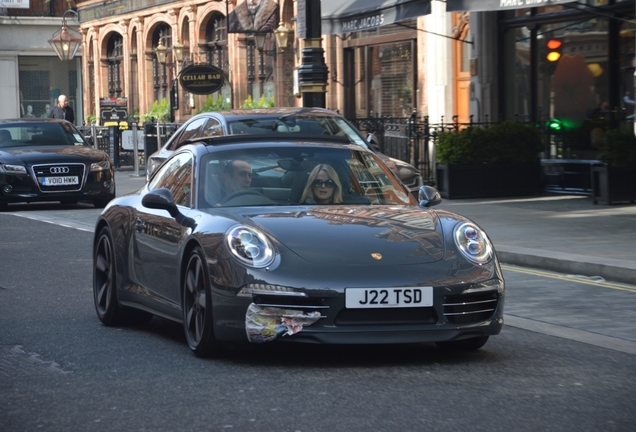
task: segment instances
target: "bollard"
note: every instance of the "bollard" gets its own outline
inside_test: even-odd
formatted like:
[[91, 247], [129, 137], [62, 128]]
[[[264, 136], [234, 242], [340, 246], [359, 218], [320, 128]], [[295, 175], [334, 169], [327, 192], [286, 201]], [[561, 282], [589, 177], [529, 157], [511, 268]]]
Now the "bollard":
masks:
[[138, 140], [137, 130], [138, 131], [137, 123], [133, 121], [132, 126], [133, 149], [134, 165], [134, 172], [135, 176], [139, 176], [139, 159]]
[[110, 153], [112, 157], [115, 168], [120, 168], [119, 147], [119, 126], [109, 126], [109, 147]]

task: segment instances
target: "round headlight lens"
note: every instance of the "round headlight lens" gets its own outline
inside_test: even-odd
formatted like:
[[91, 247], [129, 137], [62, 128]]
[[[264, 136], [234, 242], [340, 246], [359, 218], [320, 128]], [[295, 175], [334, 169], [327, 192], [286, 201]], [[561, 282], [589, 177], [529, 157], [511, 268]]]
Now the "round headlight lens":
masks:
[[485, 232], [472, 223], [462, 223], [455, 228], [454, 237], [456, 245], [465, 257], [471, 261], [477, 263], [482, 264], [491, 260], [493, 256], [493, 248]]
[[274, 251], [272, 245], [264, 234], [252, 228], [244, 226], [234, 226], [226, 233], [226, 244], [234, 256], [242, 263], [252, 267], [261, 268], [268, 266], [274, 261]]

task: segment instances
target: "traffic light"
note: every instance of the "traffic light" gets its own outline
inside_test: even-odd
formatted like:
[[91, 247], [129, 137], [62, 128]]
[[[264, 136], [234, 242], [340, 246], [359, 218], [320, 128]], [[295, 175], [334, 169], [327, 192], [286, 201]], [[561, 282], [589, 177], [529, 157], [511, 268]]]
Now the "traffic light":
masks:
[[547, 121], [546, 126], [550, 133], [555, 134], [559, 133], [564, 131], [565, 127], [563, 121], [559, 120], [561, 119], [554, 118]]
[[548, 40], [546, 44], [547, 49], [546, 60], [549, 62], [554, 63], [558, 61], [561, 57], [561, 51], [563, 43], [561, 40], [552, 38]]

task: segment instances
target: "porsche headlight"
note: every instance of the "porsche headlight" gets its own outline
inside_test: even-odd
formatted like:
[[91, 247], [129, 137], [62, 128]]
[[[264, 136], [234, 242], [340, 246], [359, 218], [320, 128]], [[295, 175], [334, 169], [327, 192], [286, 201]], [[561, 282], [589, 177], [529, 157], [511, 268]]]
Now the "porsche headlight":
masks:
[[104, 160], [106, 161], [95, 162], [91, 164], [90, 169], [91, 172], [103, 171], [110, 170], [111, 166], [110, 162], [108, 160]]
[[244, 226], [234, 226], [226, 233], [226, 243], [229, 249], [236, 258], [242, 263], [251, 267], [260, 268], [266, 267], [274, 261], [275, 256], [273, 247], [270, 242], [264, 234], [252, 228]]
[[473, 223], [462, 223], [455, 228], [454, 235], [455, 243], [464, 256], [471, 261], [480, 264], [486, 263], [492, 259], [493, 255], [493, 248], [488, 238], [484, 232]]
[[27, 174], [26, 167], [22, 165], [4, 164], [0, 164], [0, 172], [7, 174], [14, 174], [23, 175]]

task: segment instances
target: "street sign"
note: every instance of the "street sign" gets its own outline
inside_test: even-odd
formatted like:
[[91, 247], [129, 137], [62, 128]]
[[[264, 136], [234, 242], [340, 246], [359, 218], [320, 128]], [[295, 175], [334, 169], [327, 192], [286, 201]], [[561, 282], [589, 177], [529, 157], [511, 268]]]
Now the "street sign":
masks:
[[[122, 132], [121, 138], [122, 150], [132, 151], [134, 150], [133, 135], [133, 130], [126, 130]], [[144, 151], [144, 130], [137, 130], [138, 151]]]
[[127, 110], [125, 109], [109, 108], [101, 110], [101, 118], [103, 123], [108, 122], [116, 122], [127, 121], [128, 117]]

